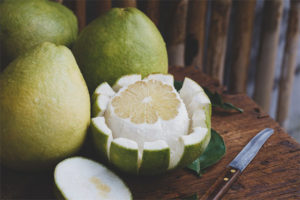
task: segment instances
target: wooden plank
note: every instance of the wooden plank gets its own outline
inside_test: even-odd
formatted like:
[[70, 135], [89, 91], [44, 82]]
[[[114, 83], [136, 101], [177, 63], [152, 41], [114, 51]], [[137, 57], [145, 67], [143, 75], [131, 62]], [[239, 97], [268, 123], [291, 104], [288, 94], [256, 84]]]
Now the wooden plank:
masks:
[[154, 24], [158, 26], [159, 21], [159, 17], [160, 11], [159, 13], [160, 5], [160, 0], [145, 0], [145, 12], [150, 19], [154, 22]]
[[83, 29], [85, 27], [86, 23], [86, 0], [77, 0], [76, 3], [75, 9], [75, 13], [78, 19], [79, 29], [79, 31]]
[[169, 22], [168, 21], [167, 47], [169, 61], [169, 65], [172, 66], [183, 66], [185, 65], [184, 58], [185, 42], [186, 28], [186, 21], [188, 4], [188, 0], [175, 0], [171, 2], [175, 5], [171, 6], [174, 8], [171, 11], [171, 18]]
[[256, 71], [255, 89], [253, 99], [267, 112], [269, 112], [273, 85], [274, 81], [275, 61], [277, 53], [278, 46], [278, 42], [280, 30], [280, 24], [282, 16], [283, 8], [283, 0], [273, 0], [271, 1], [265, 1], [263, 11], [263, 19], [260, 46]]
[[[267, 127], [274, 128], [275, 132], [262, 148], [254, 159], [230, 189], [223, 199], [262, 199], [266, 200], [281, 199], [299, 199], [300, 195], [299, 191], [300, 185], [300, 145], [280, 128], [279, 124], [274, 121], [255, 104], [250, 98], [243, 94], [236, 95], [224, 95], [225, 101], [233, 103], [235, 105], [244, 109], [244, 113], [232, 112], [226, 112], [219, 110], [213, 110], [212, 124], [213, 128], [219, 132], [223, 137], [225, 141], [227, 149], [225, 156], [219, 163], [208, 169], [202, 177], [198, 177], [189, 171], [184, 169], [174, 171], [160, 176], [142, 177], [131, 176], [119, 173], [119, 174], [128, 185], [133, 193], [134, 199], [169, 199], [182, 198], [197, 193], [201, 196], [214, 182], [225, 167], [249, 141], [259, 131]], [[53, 199], [53, 170], [43, 174], [25, 173], [17, 173], [1, 166], [0, 199], [13, 199], [17, 198], [28, 199]], [[201, 73], [193, 67], [183, 68], [174, 67], [169, 70], [174, 75], [176, 80], [183, 80], [185, 76], [191, 77], [202, 85], [211, 89], [221, 91], [218, 81], [207, 76]]]
[[246, 0], [242, 1], [235, 1], [235, 9], [236, 13], [233, 19], [233, 24], [234, 28], [231, 52], [230, 65], [231, 69], [229, 85], [229, 92], [234, 93], [242, 93], [240, 92], [246, 93], [248, 72], [250, 58], [251, 46], [253, 27], [254, 16], [255, 12], [256, 0]]
[[206, 70], [209, 75], [220, 80], [221, 84], [223, 82], [223, 78], [224, 66], [226, 51], [227, 40], [227, 36], [231, 6], [231, 0], [216, 0], [211, 2], [211, 16], [209, 30], [207, 51], [206, 64]]
[[97, 1], [97, 14], [100, 15], [104, 13], [109, 10], [112, 6], [112, 1], [110, 0], [99, 0], [101, 1]]
[[137, 5], [137, 4], [136, 0], [115, 0], [116, 7], [124, 7], [122, 8], [129, 7], [136, 7]]
[[277, 114], [276, 118], [279, 123], [283, 125], [288, 116], [288, 110], [289, 112], [291, 94], [295, 72], [297, 57], [298, 44], [300, 31], [300, 0], [291, 0], [291, 6], [289, 14], [288, 28], [287, 29], [285, 47], [283, 59], [281, 69], [281, 75], [279, 87], [278, 101], [277, 108]]
[[205, 34], [206, 20], [207, 0], [190, 0], [189, 2], [187, 22], [186, 44], [185, 51], [185, 64], [195, 66], [202, 71], [203, 65], [204, 46], [205, 40]]

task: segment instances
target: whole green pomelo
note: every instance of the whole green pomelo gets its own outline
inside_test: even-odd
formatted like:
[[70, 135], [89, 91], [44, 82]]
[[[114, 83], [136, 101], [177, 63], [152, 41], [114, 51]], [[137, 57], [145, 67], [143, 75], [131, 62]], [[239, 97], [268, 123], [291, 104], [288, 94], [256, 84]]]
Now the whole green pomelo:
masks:
[[70, 47], [77, 37], [78, 31], [77, 19], [71, 10], [56, 2], [45, 0], [5, 0], [0, 3], [0, 44], [2, 60], [2, 65], [8, 64], [10, 62], [18, 56], [39, 43], [47, 41], [57, 44], [65, 45]]
[[105, 81], [112, 84], [120, 77], [127, 74], [141, 74], [145, 76], [151, 73], [167, 73], [168, 69], [168, 64], [166, 47], [162, 37], [157, 28], [149, 18], [136, 8], [113, 8], [103, 15], [99, 17], [92, 22], [80, 33], [78, 38], [73, 47], [73, 52], [91, 93], [100, 83]]
[[48, 168], [62, 159], [76, 152], [80, 148], [83, 143], [90, 120], [90, 99], [87, 87], [75, 60], [70, 50], [64, 46], [57, 46], [54, 44], [46, 42], [39, 45], [20, 56], [8, 65], [0, 76], [0, 146], [0, 155], [1, 163], [11, 168], [22, 170], [32, 170]]

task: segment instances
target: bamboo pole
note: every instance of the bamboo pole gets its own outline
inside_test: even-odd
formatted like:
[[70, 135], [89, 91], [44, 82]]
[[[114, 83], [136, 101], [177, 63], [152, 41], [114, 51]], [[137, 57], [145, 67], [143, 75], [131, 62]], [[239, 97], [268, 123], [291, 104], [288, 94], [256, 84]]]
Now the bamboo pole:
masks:
[[112, 6], [112, 1], [110, 0], [99, 0], [101, 1], [97, 1], [97, 14], [100, 15], [104, 13], [109, 10]]
[[271, 96], [273, 87], [275, 66], [275, 61], [277, 53], [278, 43], [280, 28], [280, 24], [282, 16], [283, 8], [283, 0], [274, 0], [270, 1], [265, 1], [264, 5], [263, 14], [263, 20], [261, 36], [261, 41], [260, 45], [258, 61], [257, 65], [254, 95], [254, 100], [262, 107], [265, 112], [269, 112]]
[[223, 81], [224, 64], [226, 52], [227, 38], [227, 34], [228, 30], [230, 13], [231, 9], [231, 0], [215, 0], [211, 2], [212, 13], [211, 14], [209, 33], [208, 37], [207, 52], [206, 63], [207, 73], [211, 76], [217, 79], [222, 83]]
[[231, 58], [230, 62], [231, 64], [231, 70], [229, 86], [229, 91], [232, 93], [237, 93], [246, 92], [248, 71], [250, 58], [251, 46], [251, 41], [252, 37], [254, 16], [255, 12], [256, 0], [246, 0], [242, 1], [235, 1], [235, 7], [236, 13], [233, 20], [234, 27], [233, 36]]
[[292, 89], [295, 70], [297, 57], [298, 43], [300, 31], [300, 0], [291, 0], [291, 7], [289, 13], [289, 18], [287, 31], [286, 35], [286, 39], [284, 55], [281, 68], [281, 75], [279, 89], [277, 109], [277, 113], [276, 117], [280, 125], [284, 125], [287, 118], [289, 109], [291, 93]]
[[158, 0], [146, 0], [145, 4], [146, 4], [145, 12], [149, 18], [153, 21], [155, 25], [158, 25], [159, 19], [159, 15], [160, 1]]
[[78, 0], [76, 1], [75, 14], [76, 14], [78, 18], [79, 30], [81, 30], [85, 27], [86, 23], [86, 0]]
[[174, 9], [172, 11], [171, 19], [169, 23], [167, 31], [168, 31], [167, 38], [167, 46], [169, 61], [169, 65], [172, 66], [181, 66], [183, 67], [185, 65], [184, 58], [185, 43], [186, 27], [186, 21], [188, 4], [188, 0], [175, 0], [172, 2], [176, 5], [174, 5]]
[[136, 7], [137, 5], [137, 4], [136, 0], [116, 0], [115, 2], [117, 7], [121, 7], [125, 8], [126, 7]]
[[185, 56], [185, 61], [186, 65], [190, 65], [195, 66], [202, 71], [203, 65], [204, 42], [205, 40], [205, 28], [207, 4], [207, 0], [190, 0], [189, 3], [188, 9], [187, 24], [186, 41]]

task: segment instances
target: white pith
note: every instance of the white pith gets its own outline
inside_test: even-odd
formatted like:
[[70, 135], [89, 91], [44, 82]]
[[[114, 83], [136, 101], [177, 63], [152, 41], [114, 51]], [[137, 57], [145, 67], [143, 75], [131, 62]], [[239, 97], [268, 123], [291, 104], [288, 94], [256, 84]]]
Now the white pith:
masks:
[[[114, 107], [111, 104], [113, 98], [117, 97], [132, 84], [141, 79], [136, 75], [128, 75], [119, 79], [116, 94], [112, 97], [104, 113], [104, 117], [108, 128], [111, 130], [111, 134], [115, 141], [121, 137], [123, 142], [117, 143], [125, 148], [132, 149], [136, 149], [138, 152], [138, 166], [140, 165], [144, 149], [151, 150], [160, 150], [168, 148], [170, 149], [170, 156], [169, 169], [176, 167], [183, 155], [185, 146], [200, 143], [208, 132], [206, 122], [210, 102], [203, 90], [197, 83], [188, 78], [185, 79], [182, 88], [178, 94], [173, 85], [174, 80], [172, 75], [152, 74], [141, 81], [145, 81], [156, 80], [172, 86], [174, 92], [180, 103], [177, 116], [170, 120], [161, 120], [160, 118], [153, 124], [142, 123], [140, 124], [132, 123], [129, 118], [122, 118], [116, 115], [114, 111]], [[124, 137], [134, 142], [124, 142]], [[126, 84], [125, 80], [129, 80], [130, 84]], [[151, 99], [144, 99], [144, 101], [151, 101]]]
[[132, 199], [131, 192], [120, 178], [108, 169], [100, 164], [91, 160], [80, 157], [74, 157], [65, 160], [61, 162], [56, 166], [54, 174], [55, 182], [57, 187], [64, 197], [64, 198], [72, 200], [79, 200], [84, 199], [88, 200], [99, 199]]
[[126, 75], [117, 80], [115, 84], [113, 85], [112, 89], [116, 92], [117, 92], [122, 88], [134, 83], [137, 81], [141, 80], [142, 78], [140, 74], [134, 74], [130, 75]]

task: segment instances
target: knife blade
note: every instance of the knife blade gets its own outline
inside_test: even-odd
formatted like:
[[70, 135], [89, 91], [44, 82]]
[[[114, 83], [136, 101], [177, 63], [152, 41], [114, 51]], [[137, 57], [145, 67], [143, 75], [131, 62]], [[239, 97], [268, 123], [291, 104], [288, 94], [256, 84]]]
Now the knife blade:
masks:
[[231, 162], [226, 168], [216, 181], [206, 192], [201, 198], [201, 200], [216, 200], [221, 199], [221, 198], [228, 190], [233, 183], [239, 176], [245, 168], [246, 168], [256, 155], [260, 149], [266, 141], [274, 132], [274, 130], [270, 128], [266, 128], [258, 133], [256, 136], [254, 136], [242, 150]]

